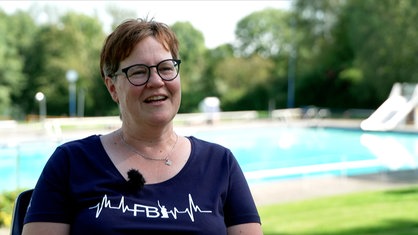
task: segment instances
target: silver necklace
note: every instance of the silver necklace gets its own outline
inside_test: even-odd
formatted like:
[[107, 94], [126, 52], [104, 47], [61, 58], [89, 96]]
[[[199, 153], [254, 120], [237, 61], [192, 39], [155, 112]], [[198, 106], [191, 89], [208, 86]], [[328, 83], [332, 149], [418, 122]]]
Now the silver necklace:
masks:
[[131, 151], [138, 155], [147, 160], [158, 161], [164, 161], [165, 163], [165, 165], [170, 166], [172, 165], [172, 161], [169, 158], [169, 157], [172, 153], [178, 141], [178, 136], [175, 132], [176, 138], [176, 140], [174, 144], [168, 153], [165, 158], [154, 158], [148, 157], [144, 155], [137, 151], [134, 147], [127, 143], [123, 136], [122, 130], [120, 133], [120, 138], [122, 143], [128, 147]]

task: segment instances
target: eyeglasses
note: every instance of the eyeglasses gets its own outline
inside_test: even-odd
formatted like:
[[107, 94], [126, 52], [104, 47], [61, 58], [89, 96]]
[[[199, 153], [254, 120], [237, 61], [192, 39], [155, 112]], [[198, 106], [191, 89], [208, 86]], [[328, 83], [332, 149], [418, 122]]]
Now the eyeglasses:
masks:
[[151, 68], [155, 67], [158, 75], [165, 81], [172, 81], [177, 77], [179, 73], [181, 60], [171, 59], [167, 59], [160, 62], [156, 65], [150, 66], [143, 64], [135, 64], [122, 69], [121, 68], [122, 73], [115, 73], [114, 76], [122, 75], [120, 74], [125, 73], [126, 77], [131, 84], [135, 86], [142, 86], [148, 82], [151, 74]]

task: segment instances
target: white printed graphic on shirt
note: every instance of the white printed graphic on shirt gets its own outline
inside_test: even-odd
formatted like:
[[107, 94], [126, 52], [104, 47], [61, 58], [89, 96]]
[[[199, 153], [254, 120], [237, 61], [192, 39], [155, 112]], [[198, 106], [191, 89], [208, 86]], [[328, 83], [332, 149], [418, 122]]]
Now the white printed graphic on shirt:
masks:
[[199, 206], [195, 204], [191, 195], [192, 194], [188, 194], [189, 202], [189, 206], [183, 210], [179, 210], [178, 208], [174, 207], [170, 210], [167, 209], [166, 206], [160, 204], [160, 201], [157, 201], [158, 207], [139, 204], [134, 204], [130, 207], [129, 205], [125, 205], [125, 201], [124, 196], [122, 196], [117, 206], [115, 202], [112, 206], [112, 202], [107, 198], [107, 195], [104, 195], [101, 202], [100, 202], [95, 206], [88, 208], [91, 209], [96, 209], [96, 218], [99, 217], [103, 209], [121, 210], [124, 213], [128, 212], [132, 212], [133, 216], [137, 216], [143, 214], [148, 218], [170, 218], [170, 213], [172, 217], [177, 220], [178, 214], [187, 214], [192, 222], [194, 222], [194, 213], [212, 213], [212, 210], [202, 210]]

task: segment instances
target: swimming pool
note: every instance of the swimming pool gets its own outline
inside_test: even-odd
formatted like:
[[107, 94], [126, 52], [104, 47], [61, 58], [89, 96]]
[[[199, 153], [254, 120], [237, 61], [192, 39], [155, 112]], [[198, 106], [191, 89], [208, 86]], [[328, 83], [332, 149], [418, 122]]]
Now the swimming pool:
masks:
[[[411, 169], [416, 169], [418, 165], [418, 135], [409, 133], [381, 132], [364, 132], [360, 130], [329, 128], [316, 128], [273, 126], [249, 126], [237, 128], [209, 128], [193, 132], [194, 136], [223, 145], [231, 149], [238, 160], [249, 182], [254, 183], [295, 178], [333, 176], [345, 176]], [[34, 186], [44, 165], [51, 154], [59, 143], [44, 141], [0, 146], [0, 191], [18, 188], [30, 188]]]
[[418, 165], [418, 135], [411, 133], [389, 132], [365, 132], [355, 129], [330, 128], [282, 127], [248, 127], [239, 129], [198, 132], [195, 136], [228, 146], [235, 154], [247, 178], [250, 183], [271, 180], [280, 180], [292, 178], [331, 176], [346, 176], [412, 169], [416, 169]]

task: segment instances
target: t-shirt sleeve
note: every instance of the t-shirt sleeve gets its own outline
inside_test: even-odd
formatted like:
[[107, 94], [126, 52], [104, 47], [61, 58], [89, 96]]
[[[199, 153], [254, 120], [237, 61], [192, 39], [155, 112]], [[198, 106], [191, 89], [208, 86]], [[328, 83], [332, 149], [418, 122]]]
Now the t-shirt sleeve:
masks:
[[68, 158], [66, 152], [62, 147], [58, 147], [51, 156], [47, 162], [39, 178], [33, 193], [31, 200], [25, 219], [25, 223], [34, 222], [48, 222], [67, 223], [71, 223], [71, 207], [72, 209], [68, 184], [69, 170]]
[[229, 167], [230, 171], [229, 184], [227, 194], [227, 196], [224, 207], [225, 219], [225, 223], [227, 227], [239, 224], [248, 223], [261, 223], [261, 222], [256, 206], [245, 177], [236, 159], [231, 152], [230, 155]]

